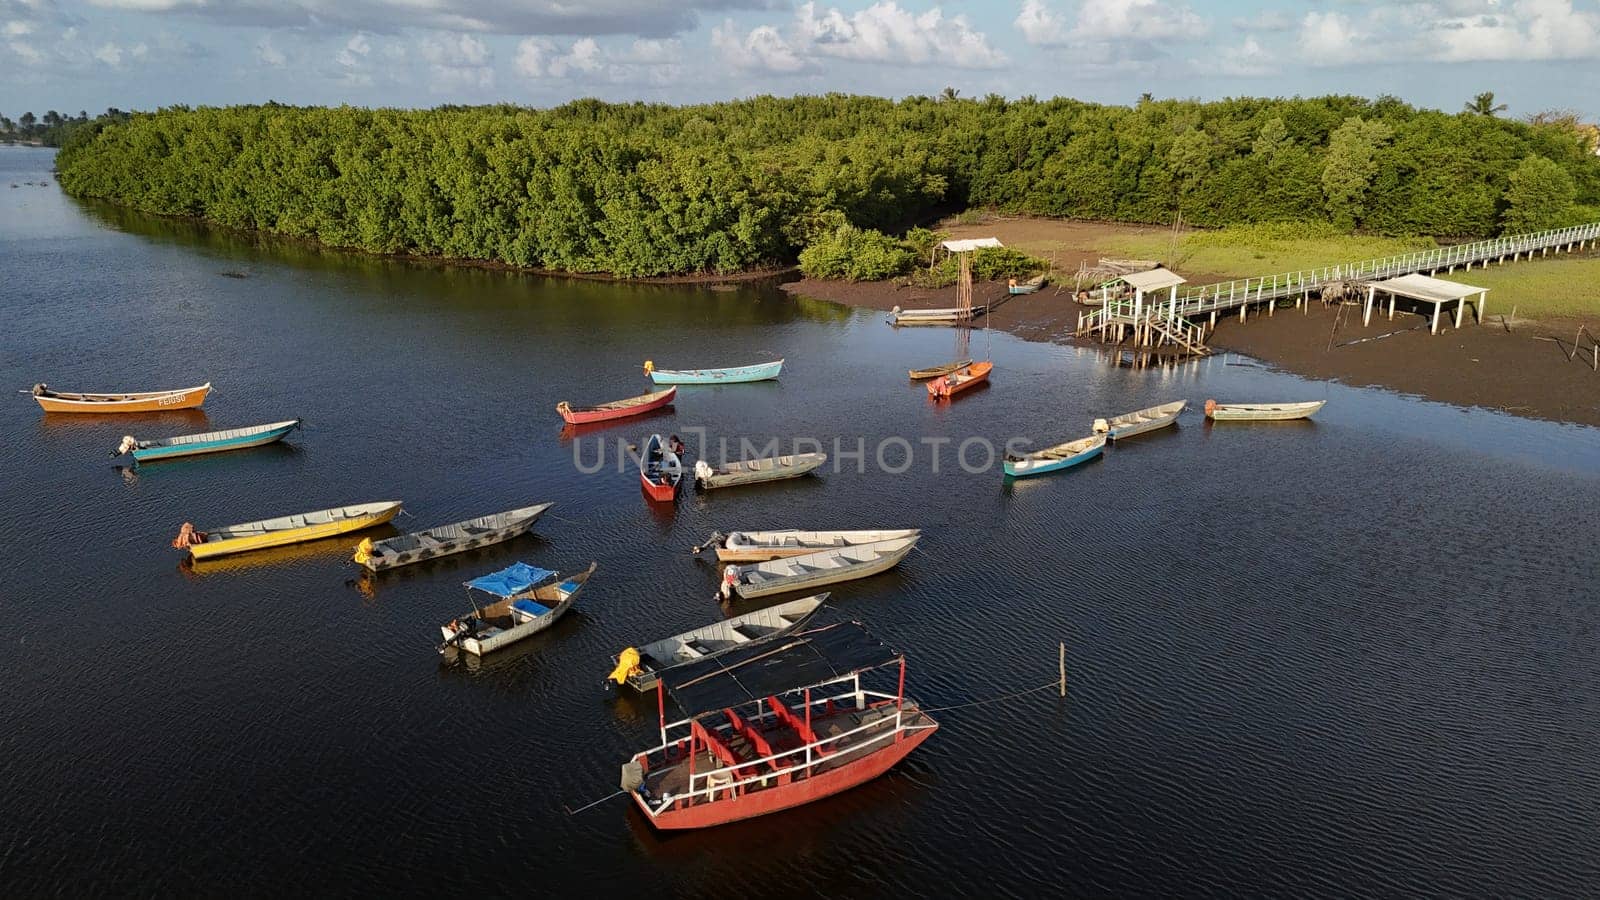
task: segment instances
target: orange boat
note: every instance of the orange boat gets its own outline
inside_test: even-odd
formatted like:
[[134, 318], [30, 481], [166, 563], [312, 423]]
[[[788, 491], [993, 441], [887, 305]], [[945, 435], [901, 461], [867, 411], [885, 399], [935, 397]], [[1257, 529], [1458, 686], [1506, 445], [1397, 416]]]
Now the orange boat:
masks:
[[30, 392], [45, 412], [62, 413], [139, 413], [200, 408], [212, 387], [209, 382], [201, 386], [178, 390], [114, 394], [104, 393], [74, 393], [53, 391], [45, 383], [36, 384]]
[[928, 382], [927, 389], [932, 397], [948, 399], [957, 393], [987, 381], [993, 366], [992, 362], [984, 361], [971, 364], [942, 377]]

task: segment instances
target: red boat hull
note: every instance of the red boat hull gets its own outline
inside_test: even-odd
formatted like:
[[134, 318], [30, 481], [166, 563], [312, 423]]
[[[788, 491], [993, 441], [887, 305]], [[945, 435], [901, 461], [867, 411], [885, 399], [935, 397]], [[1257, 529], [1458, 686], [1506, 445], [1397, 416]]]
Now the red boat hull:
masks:
[[647, 478], [641, 473], [640, 477], [641, 489], [649, 499], [659, 502], [671, 502], [675, 499], [677, 485], [672, 483], [664, 484], [653, 482]]
[[654, 399], [640, 404], [610, 409], [572, 409], [566, 406], [558, 407], [558, 411], [567, 423], [577, 425], [626, 418], [660, 409], [673, 403], [677, 388], [673, 387]]
[[937, 723], [930, 723], [933, 727], [904, 733], [903, 738], [835, 770], [787, 785], [762, 789], [736, 798], [675, 808], [652, 816], [643, 798], [636, 792], [632, 792], [633, 799], [655, 827], [664, 830], [684, 830], [717, 826], [785, 810], [831, 796], [872, 780], [896, 765], [937, 730]]
[[930, 395], [936, 398], [949, 398], [955, 394], [986, 382], [992, 369], [992, 362], [978, 362], [957, 373], [971, 376], [952, 385], [949, 376], [937, 378], [926, 385]]

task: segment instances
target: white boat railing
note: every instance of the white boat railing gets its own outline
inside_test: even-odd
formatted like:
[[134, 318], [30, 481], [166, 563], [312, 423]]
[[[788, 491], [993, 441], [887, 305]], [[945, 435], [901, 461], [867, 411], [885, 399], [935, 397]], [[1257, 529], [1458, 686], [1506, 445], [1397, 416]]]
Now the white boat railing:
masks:
[[[783, 752], [689, 775], [689, 791], [663, 795], [654, 810], [658, 814], [681, 802], [714, 801], [719, 793], [735, 795], [749, 785], [767, 785], [782, 776], [804, 770], [841, 754], [851, 754], [887, 741], [904, 731], [917, 730], [931, 725], [906, 726], [904, 722], [905, 708], [897, 706], [893, 716], [884, 716], [851, 729]], [[889, 703], [900, 699], [895, 694], [859, 689], [852, 692], [811, 701], [809, 706], [825, 705], [829, 700], [854, 699], [859, 710], [871, 709], [866, 698], [878, 698]], [[836, 744], [853, 736], [875, 730], [882, 733], [826, 754], [820, 751], [825, 744]], [[743, 719], [756, 724], [774, 718], [777, 714], [764, 708], [762, 713]], [[667, 749], [676, 741], [668, 741], [660, 747], [641, 753], [640, 757]], [[739, 770], [760, 769], [759, 774], [741, 778]], [[692, 720], [684, 719], [667, 727], [688, 725]], [[794, 762], [781, 766], [776, 764], [791, 757]], [[911, 712], [921, 712], [913, 703]]]
[[1422, 272], [1430, 272], [1520, 256], [1600, 240], [1600, 222], [1432, 248], [1400, 255], [1188, 287], [1170, 299], [1108, 299], [1102, 307], [1079, 315], [1078, 329], [1081, 334], [1110, 324], [1142, 322], [1155, 312], [1164, 319], [1187, 318], [1279, 299], [1302, 297], [1331, 284], [1387, 278]]

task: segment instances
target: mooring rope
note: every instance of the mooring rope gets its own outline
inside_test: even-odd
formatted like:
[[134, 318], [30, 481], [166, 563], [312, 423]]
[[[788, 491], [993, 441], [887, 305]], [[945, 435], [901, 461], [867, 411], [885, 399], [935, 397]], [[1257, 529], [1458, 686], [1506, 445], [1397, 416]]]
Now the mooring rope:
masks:
[[1038, 687], [1028, 689], [999, 697], [972, 701], [965, 703], [935, 708], [921, 708], [921, 711], [927, 713], [940, 712], [978, 705], [1002, 702], [1035, 693], [1052, 688], [1060, 688], [1061, 680], [1056, 678]]
[[618, 790], [618, 791], [585, 805], [575, 810], [563, 806], [569, 816], [575, 815], [628, 792], [624, 790]]

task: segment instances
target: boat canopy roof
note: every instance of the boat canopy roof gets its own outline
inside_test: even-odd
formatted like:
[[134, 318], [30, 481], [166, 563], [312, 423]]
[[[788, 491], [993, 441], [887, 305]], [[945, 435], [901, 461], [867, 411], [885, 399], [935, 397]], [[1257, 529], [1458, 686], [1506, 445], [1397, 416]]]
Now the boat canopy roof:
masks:
[[773, 635], [697, 661], [677, 665], [661, 673], [661, 685], [686, 719], [712, 712], [823, 683], [900, 660], [901, 654], [884, 644], [857, 621], [841, 621], [787, 634]]
[[518, 562], [504, 569], [466, 582], [466, 586], [503, 598], [512, 596], [555, 575], [554, 571], [531, 566], [522, 562]]

